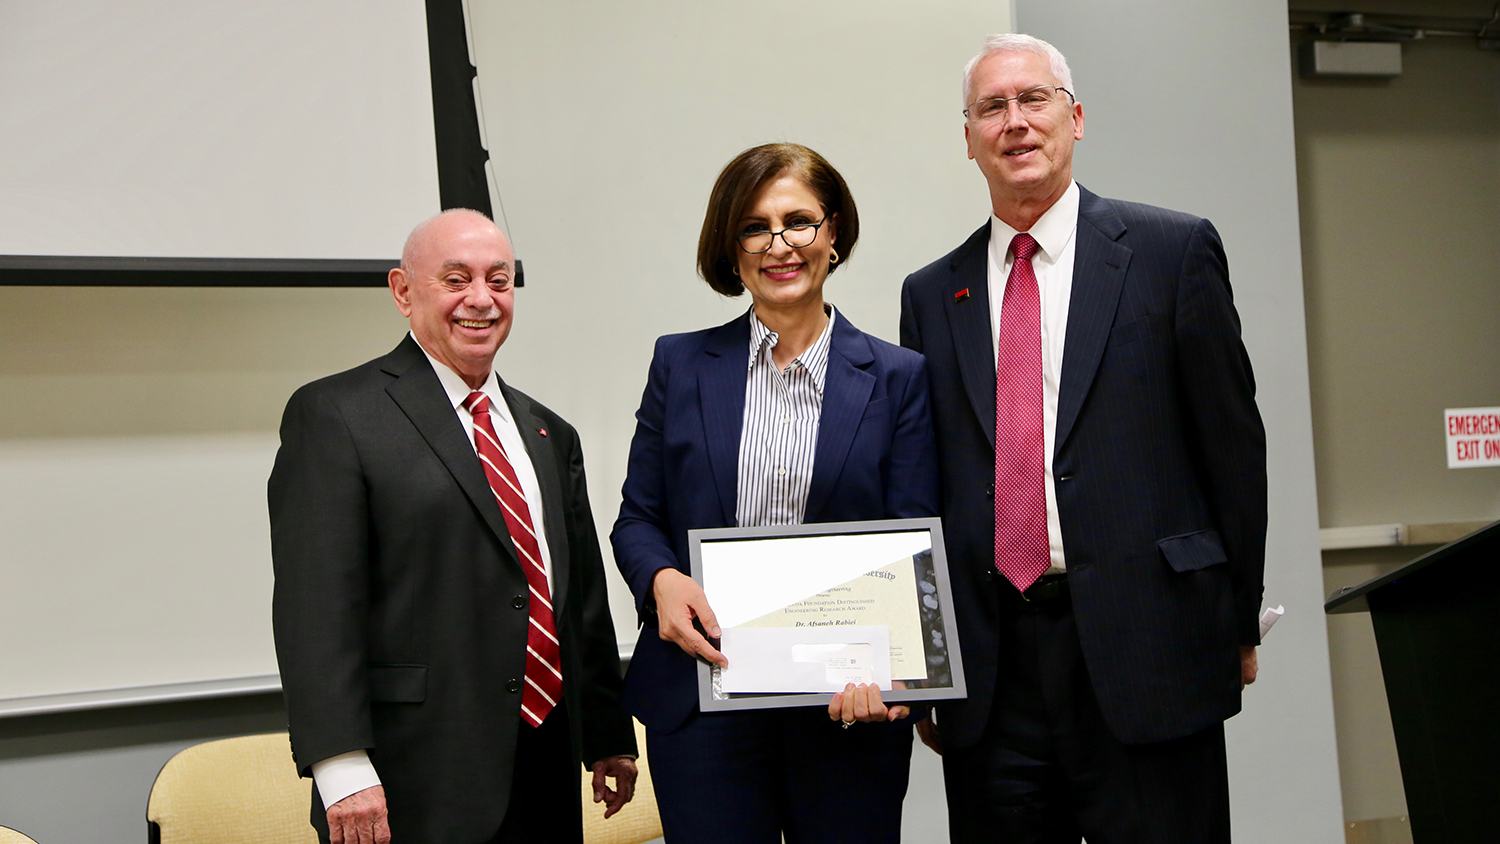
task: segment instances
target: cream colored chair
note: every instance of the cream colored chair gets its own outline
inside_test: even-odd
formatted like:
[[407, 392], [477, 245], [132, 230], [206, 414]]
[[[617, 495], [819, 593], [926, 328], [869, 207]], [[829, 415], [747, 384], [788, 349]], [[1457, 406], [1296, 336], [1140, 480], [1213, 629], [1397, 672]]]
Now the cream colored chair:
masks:
[[[213, 741], [191, 747], [171, 758], [158, 775], [149, 798], [147, 816], [152, 844], [299, 844], [315, 844], [317, 837], [308, 821], [311, 781], [297, 777], [286, 732]], [[634, 723], [641, 757], [636, 761], [640, 772], [633, 801], [607, 821], [602, 818], [603, 806], [592, 802], [592, 773], [582, 774], [585, 844], [641, 844], [663, 836], [645, 753], [644, 726]], [[0, 832], [0, 844], [13, 843]], [[23, 836], [15, 844], [31, 842]]]
[[22, 833], [8, 827], [0, 826], [0, 844], [38, 844], [33, 839]]
[[582, 791], [585, 844], [641, 844], [664, 836], [646, 757], [646, 740], [644, 727], [638, 720], [634, 724], [640, 756], [636, 761], [639, 771], [634, 798], [622, 810], [607, 820], [602, 818], [603, 804], [593, 803], [592, 774], [585, 771], [582, 781]]
[[317, 835], [308, 821], [312, 781], [300, 778], [292, 760], [288, 735], [284, 732], [211, 741], [185, 749], [171, 758], [158, 775], [149, 796], [147, 816], [151, 844], [292, 844], [317, 844]]

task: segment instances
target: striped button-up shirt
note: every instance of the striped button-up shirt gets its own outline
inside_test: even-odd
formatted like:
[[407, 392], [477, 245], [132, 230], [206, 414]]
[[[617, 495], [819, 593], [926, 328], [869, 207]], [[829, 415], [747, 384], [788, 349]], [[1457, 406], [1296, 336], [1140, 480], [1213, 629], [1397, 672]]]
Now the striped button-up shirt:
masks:
[[783, 369], [777, 368], [772, 355], [779, 336], [761, 323], [752, 310], [745, 403], [738, 466], [736, 521], [739, 527], [802, 524], [811, 482], [833, 323], [836, 316], [831, 305], [824, 305], [830, 320], [816, 341]]

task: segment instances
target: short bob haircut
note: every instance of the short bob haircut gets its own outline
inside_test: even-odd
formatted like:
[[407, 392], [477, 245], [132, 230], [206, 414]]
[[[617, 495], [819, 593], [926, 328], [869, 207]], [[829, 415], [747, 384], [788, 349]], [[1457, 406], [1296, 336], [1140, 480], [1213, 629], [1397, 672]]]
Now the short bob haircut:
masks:
[[[742, 281], [734, 272], [738, 265], [738, 222], [745, 216], [754, 195], [763, 185], [784, 175], [793, 175], [800, 179], [819, 200], [826, 218], [836, 215], [837, 250], [845, 260], [852, 253], [858, 238], [859, 226], [857, 208], [845, 180], [820, 154], [800, 144], [772, 143], [745, 150], [728, 163], [718, 177], [711, 193], [699, 240], [697, 260], [699, 273], [716, 292], [729, 297], [737, 297], [746, 290]], [[829, 267], [830, 273], [842, 265], [842, 261]]]

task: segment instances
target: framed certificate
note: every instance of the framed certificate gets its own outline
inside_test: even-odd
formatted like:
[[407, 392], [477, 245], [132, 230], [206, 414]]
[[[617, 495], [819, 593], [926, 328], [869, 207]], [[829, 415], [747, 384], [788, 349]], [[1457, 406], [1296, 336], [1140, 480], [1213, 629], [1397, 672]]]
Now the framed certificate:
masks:
[[768, 527], [689, 530], [691, 575], [701, 584], [723, 632], [716, 645], [730, 661], [727, 670], [699, 662], [699, 698], [701, 711], [825, 705], [848, 683], [876, 683], [887, 703], [963, 698], [966, 691], [939, 518], [926, 518]]

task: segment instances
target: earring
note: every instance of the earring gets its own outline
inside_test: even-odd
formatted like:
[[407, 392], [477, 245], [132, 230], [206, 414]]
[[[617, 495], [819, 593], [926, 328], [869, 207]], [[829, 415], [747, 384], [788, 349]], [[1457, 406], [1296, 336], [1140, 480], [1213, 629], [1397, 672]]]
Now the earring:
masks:
[[836, 250], [831, 250], [831, 254], [829, 262], [831, 266], [837, 264], [840, 259], [840, 257]]
[[731, 272], [734, 276], [739, 277], [740, 273], [737, 266], [732, 266]]

